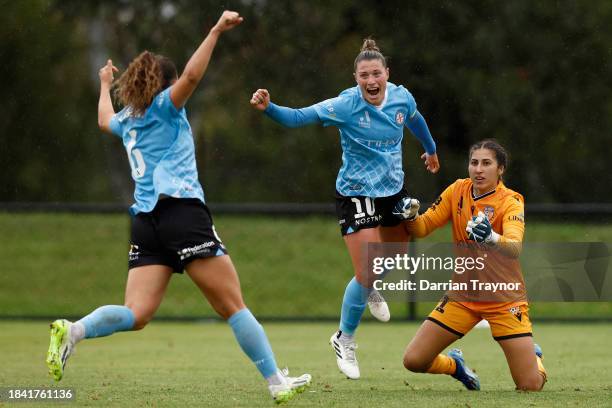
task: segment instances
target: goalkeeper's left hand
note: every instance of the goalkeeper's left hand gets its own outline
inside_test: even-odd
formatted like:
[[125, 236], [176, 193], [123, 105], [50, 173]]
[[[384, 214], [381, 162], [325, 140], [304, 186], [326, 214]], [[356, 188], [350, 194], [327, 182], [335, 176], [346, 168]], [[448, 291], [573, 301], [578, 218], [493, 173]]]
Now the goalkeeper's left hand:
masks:
[[497, 243], [499, 240], [499, 235], [493, 230], [489, 220], [482, 212], [479, 212], [477, 216], [472, 218], [467, 224], [466, 231], [468, 234], [468, 238], [475, 241], [479, 243], [483, 243], [492, 245]]
[[418, 211], [420, 207], [420, 203], [418, 199], [407, 197], [403, 197], [397, 202], [392, 211], [392, 214], [396, 217], [402, 220], [406, 220], [411, 221], [415, 220], [418, 215]]

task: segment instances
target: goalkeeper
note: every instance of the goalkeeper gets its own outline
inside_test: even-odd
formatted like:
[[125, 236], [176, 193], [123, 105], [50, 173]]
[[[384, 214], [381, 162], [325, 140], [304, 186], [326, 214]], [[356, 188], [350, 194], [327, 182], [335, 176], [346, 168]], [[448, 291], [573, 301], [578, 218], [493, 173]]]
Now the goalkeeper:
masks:
[[[522, 282], [522, 276], [518, 259], [522, 246], [524, 231], [524, 202], [522, 196], [506, 187], [502, 181], [502, 176], [507, 168], [507, 154], [504, 148], [494, 140], [484, 140], [473, 145], [469, 151], [468, 178], [458, 180], [448, 187], [427, 211], [412, 221], [402, 223], [410, 234], [416, 237], [423, 237], [452, 220], [453, 241], [463, 247], [474, 243], [491, 254], [489, 258], [503, 258], [502, 262], [495, 264], [491, 271], [498, 281], [506, 279], [513, 274]], [[504, 352], [517, 389], [534, 391], [542, 389], [546, 380], [546, 372], [542, 363], [542, 349], [532, 340], [532, 328], [528, 313], [525, 290], [517, 297], [495, 301], [457, 301], [452, 293], [447, 293], [424, 322], [406, 348], [403, 361], [405, 367], [410, 371], [437, 374], [447, 374], [462, 382], [468, 390], [480, 390], [480, 383], [476, 374], [466, 366], [461, 350], [453, 349], [447, 355], [440, 354], [444, 349], [470, 331], [480, 320], [485, 319], [489, 322], [493, 336]], [[404, 199], [398, 202], [396, 209], [400, 210], [410, 204]]]

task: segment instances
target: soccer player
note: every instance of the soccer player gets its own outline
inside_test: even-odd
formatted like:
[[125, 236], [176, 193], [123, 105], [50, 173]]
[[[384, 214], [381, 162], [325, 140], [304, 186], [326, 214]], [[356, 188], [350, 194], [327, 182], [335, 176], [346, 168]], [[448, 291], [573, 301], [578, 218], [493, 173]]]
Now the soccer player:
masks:
[[[354, 62], [354, 75], [357, 85], [341, 92], [339, 96], [302, 109], [295, 109], [279, 106], [271, 102], [268, 90], [260, 89], [253, 93], [250, 103], [275, 121], [287, 127], [299, 127], [316, 123], [339, 128], [342, 150], [342, 165], [336, 181], [336, 211], [343, 237], [351, 258], [355, 276], [349, 282], [345, 290], [341, 311], [340, 329], [331, 336], [330, 343], [336, 355], [339, 369], [350, 379], [359, 379], [360, 372], [355, 353], [356, 345], [354, 336], [367, 302], [374, 316], [383, 321], [389, 320], [388, 307], [378, 292], [372, 289], [373, 274], [365, 267], [366, 253], [364, 246], [369, 242], [394, 241], [404, 241], [408, 239], [406, 231], [392, 214], [395, 203], [402, 197], [409, 197], [404, 185], [401, 147], [404, 127], [408, 127], [426, 149], [422, 157], [429, 172], [436, 173], [439, 167], [435, 143], [424, 119], [417, 109], [414, 98], [406, 88], [388, 82], [389, 72], [386, 60], [373, 39], [366, 39]], [[418, 213], [418, 200], [408, 198], [406, 208], [399, 210], [408, 218]]]
[[118, 71], [110, 59], [99, 72], [101, 85], [98, 109], [98, 124], [102, 131], [121, 137], [128, 154], [132, 177], [135, 183], [135, 204], [129, 209], [132, 216], [129, 266], [124, 305], [105, 305], [74, 323], [61, 319], [53, 322], [47, 360], [50, 374], [58, 381], [63, 377], [66, 362], [77, 343], [83, 339], [107, 336], [120, 331], [140, 330], [146, 326], [159, 306], [173, 273], [181, 273], [185, 270], [219, 315], [229, 323], [240, 346], [268, 383], [269, 391], [276, 402], [285, 402], [309, 385], [312, 376], [289, 377], [287, 371], [278, 369], [272, 350], [264, 330], [243, 302], [238, 276], [226, 249], [215, 229], [210, 211], [205, 203], [203, 190], [198, 180], [193, 137], [184, 106], [204, 75], [218, 39], [222, 33], [239, 25], [244, 20], [236, 12], [224, 11], [218, 21], [191, 57], [180, 78], [173, 63], [167, 58], [145, 51], [133, 60], [116, 84], [116, 95], [125, 108], [118, 113], [114, 112], [110, 93], [114, 72]]
[[[461, 248], [475, 247], [486, 252], [488, 257], [486, 273], [479, 272], [479, 276], [499, 282], [506, 280], [524, 282], [518, 261], [524, 234], [524, 200], [522, 195], [506, 187], [501, 179], [508, 166], [507, 154], [504, 148], [494, 140], [483, 140], [470, 147], [468, 170], [469, 178], [459, 179], [449, 186], [427, 211], [404, 225], [412, 236], [423, 237], [452, 220], [453, 241]], [[501, 293], [494, 298], [485, 296], [476, 301], [480, 295], [460, 292], [447, 293], [424, 322], [408, 345], [403, 358], [404, 365], [409, 371], [437, 374], [448, 374], [461, 381], [468, 390], [480, 390], [479, 377], [466, 365], [460, 349], [452, 349], [447, 356], [440, 354], [444, 349], [470, 331], [480, 320], [485, 319], [489, 322], [493, 336], [504, 352], [517, 389], [524, 390], [541, 390], [546, 380], [546, 372], [542, 363], [542, 349], [532, 340], [532, 327], [529, 317], [525, 290], [513, 294]], [[401, 209], [405, 204], [401, 201], [398, 205]]]

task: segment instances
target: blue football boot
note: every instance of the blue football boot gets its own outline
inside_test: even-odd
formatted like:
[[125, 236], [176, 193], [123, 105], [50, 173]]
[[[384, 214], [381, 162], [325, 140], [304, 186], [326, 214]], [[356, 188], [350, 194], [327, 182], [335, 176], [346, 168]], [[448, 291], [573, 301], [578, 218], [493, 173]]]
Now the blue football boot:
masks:
[[478, 376], [466, 365], [461, 350], [457, 349], [452, 349], [448, 354], [448, 356], [454, 359], [456, 363], [456, 370], [452, 377], [456, 379], [462, 383], [468, 390], [480, 390], [480, 384]]

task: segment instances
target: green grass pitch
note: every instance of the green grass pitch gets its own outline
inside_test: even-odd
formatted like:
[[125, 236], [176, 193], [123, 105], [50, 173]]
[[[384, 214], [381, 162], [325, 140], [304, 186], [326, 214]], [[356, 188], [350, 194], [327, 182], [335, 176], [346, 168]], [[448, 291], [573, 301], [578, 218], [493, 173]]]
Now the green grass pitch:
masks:
[[[418, 325], [400, 322], [406, 312], [405, 304], [391, 304], [394, 324], [364, 323], [358, 333], [358, 352], [363, 378], [358, 381], [347, 381], [337, 370], [335, 358], [327, 342], [337, 323], [264, 324], [280, 364], [287, 364], [294, 374], [309, 372], [315, 377], [311, 388], [289, 406], [322, 407], [447, 407], [612, 406], [612, 360], [609, 353], [612, 302], [600, 303], [532, 303], [530, 313], [535, 325], [536, 340], [543, 346], [550, 380], [542, 393], [516, 393], [503, 354], [487, 330], [475, 330], [459, 342], [469, 364], [481, 375], [483, 392], [469, 393], [450, 377], [408, 373], [401, 365], [402, 352]], [[241, 352], [226, 324], [218, 322], [206, 324], [154, 322], [143, 331], [84, 341], [68, 364], [65, 379], [56, 386], [47, 375], [44, 362], [48, 341], [48, 323], [42, 322], [0, 321], [0, 345], [3, 351], [0, 372], [0, 387], [74, 387], [78, 401], [64, 404], [19, 403], [19, 407], [66, 406], [92, 406], [163, 407], [167, 406], [252, 407], [273, 405], [266, 388], [253, 366]], [[102, 304], [122, 304], [125, 284], [128, 242], [128, 217], [123, 215], [0, 214], [0, 316], [82, 316]], [[239, 273], [246, 302], [257, 316], [318, 316], [337, 319], [343, 289], [351, 275], [350, 262], [333, 217], [296, 218], [220, 216], [215, 218], [218, 231], [228, 246]], [[598, 241], [612, 242], [611, 225], [529, 222], [526, 240], [543, 242]], [[157, 316], [213, 316], [213, 312], [186, 276], [175, 276]], [[591, 317], [609, 319], [607, 324], [539, 324], [538, 319], [546, 317]], [[449, 231], [442, 229], [429, 238], [434, 241], [448, 241]], [[432, 304], [420, 303], [417, 312], [422, 316], [431, 311]], [[17, 405], [0, 401], [0, 407]]]
[[[358, 331], [358, 353], [363, 377], [357, 381], [346, 380], [337, 370], [335, 357], [326, 341], [337, 326], [330, 323], [270, 323], [265, 326], [280, 365], [288, 364], [294, 374], [309, 372], [313, 375], [313, 386], [288, 404], [297, 407], [448, 407], [473, 407], [610, 406], [612, 391], [609, 348], [610, 326], [603, 324], [578, 325], [560, 324], [534, 325], [536, 340], [542, 345], [549, 381], [541, 393], [516, 392], [502, 352], [487, 329], [475, 329], [456, 344], [463, 349], [467, 361], [481, 376], [482, 392], [469, 392], [458, 382], [448, 376], [410, 373], [402, 367], [401, 358], [405, 346], [418, 326], [412, 323], [388, 323], [365, 323]], [[55, 385], [47, 375], [44, 362], [48, 341], [48, 325], [43, 322], [1, 322], [0, 346], [4, 352], [0, 381], [1, 386], [22, 387], [70, 387], [76, 390], [76, 402], [61, 404], [71, 406], [181, 407], [190, 406], [223, 407], [246, 407], [273, 406], [266, 387], [256, 370], [239, 349], [228, 326], [223, 323], [154, 323], [140, 332], [116, 334], [110, 337], [82, 341], [78, 346], [76, 354], [69, 360], [63, 380]], [[60, 406], [37, 402], [18, 404], [22, 407]]]
[[[102, 304], [122, 304], [127, 272], [127, 257], [129, 234], [129, 219], [126, 215], [22, 214], [0, 213], [0, 272], [0, 316], [82, 316]], [[215, 216], [217, 230], [226, 244], [240, 276], [245, 301], [257, 316], [311, 316], [337, 318], [344, 286], [353, 274], [349, 257], [333, 217], [295, 217]], [[540, 242], [594, 241], [612, 242], [612, 225], [530, 222], [527, 226], [526, 240]], [[206, 303], [199, 292], [186, 276], [174, 276], [157, 316], [169, 317], [184, 316], [213, 316], [214, 312]], [[533, 304], [531, 309], [534, 320], [540, 317], [612, 317], [612, 302], [592, 303], [547, 303]], [[450, 240], [450, 230], [446, 227], [434, 233], [428, 240], [441, 242]], [[405, 304], [392, 303], [392, 312], [397, 316], [406, 314]], [[424, 316], [430, 312], [432, 303], [420, 303], [417, 314]]]

